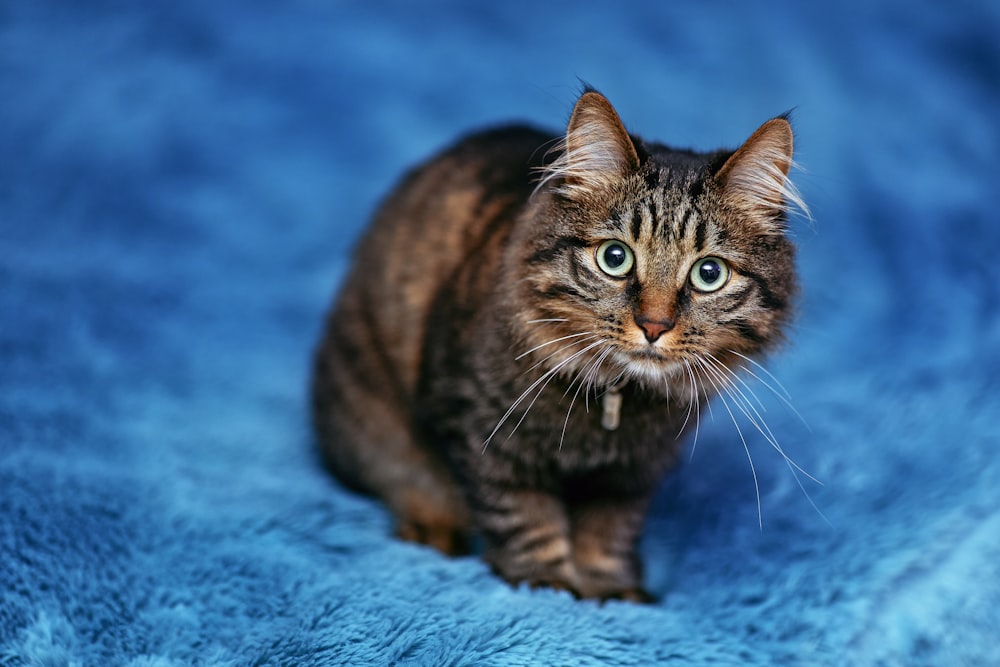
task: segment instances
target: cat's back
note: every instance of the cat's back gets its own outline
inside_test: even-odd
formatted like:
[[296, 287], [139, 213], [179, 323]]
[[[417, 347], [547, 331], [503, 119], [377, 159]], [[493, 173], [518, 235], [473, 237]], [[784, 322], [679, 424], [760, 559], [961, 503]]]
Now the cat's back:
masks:
[[[507, 126], [468, 135], [409, 171], [389, 195], [375, 215], [368, 237], [377, 239], [376, 243], [391, 243], [392, 247], [409, 248], [411, 257], [418, 248], [427, 250], [426, 257], [433, 256], [443, 242], [450, 246], [473, 242], [500, 212], [509, 213], [524, 204], [532, 191], [551, 136], [526, 126]], [[371, 245], [365, 240], [363, 246]]]
[[399, 379], [408, 394], [415, 386], [425, 324], [430, 308], [442, 289], [452, 288], [462, 266], [473, 263], [486, 272], [500, 259], [493, 241], [506, 235], [530, 197], [554, 136], [525, 126], [508, 126], [469, 135], [410, 171], [383, 202], [356, 251], [354, 265], [341, 294], [341, 309], [364, 314], [369, 334], [376, 334], [385, 354], [400, 375]]

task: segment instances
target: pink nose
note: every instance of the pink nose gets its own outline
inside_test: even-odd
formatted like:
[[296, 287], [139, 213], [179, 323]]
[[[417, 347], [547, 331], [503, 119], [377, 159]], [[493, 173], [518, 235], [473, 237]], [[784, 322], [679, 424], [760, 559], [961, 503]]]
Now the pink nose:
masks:
[[651, 344], [657, 340], [665, 333], [671, 330], [676, 323], [672, 320], [663, 320], [657, 321], [640, 319], [636, 322], [643, 330], [647, 341]]

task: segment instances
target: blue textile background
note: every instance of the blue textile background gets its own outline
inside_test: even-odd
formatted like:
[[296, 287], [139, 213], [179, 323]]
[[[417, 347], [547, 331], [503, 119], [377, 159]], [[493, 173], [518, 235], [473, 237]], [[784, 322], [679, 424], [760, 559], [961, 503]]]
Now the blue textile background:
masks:
[[[994, 2], [680, 3], [235, 2], [95, 2], [0, 3], [0, 665], [645, 665], [671, 661], [690, 664], [987, 665], [1000, 662], [1000, 382], [1000, 215], [1000, 5]], [[752, 426], [742, 424], [760, 483], [760, 525], [751, 466], [723, 405], [703, 420], [697, 447], [659, 493], [641, 546], [656, 605], [578, 602], [561, 593], [509, 588], [474, 558], [452, 560], [394, 539], [383, 507], [338, 488], [316, 462], [305, 406], [309, 358], [329, 302], [365, 219], [402, 171], [467, 130], [515, 118], [561, 129], [579, 90], [578, 76], [608, 94], [632, 132], [701, 150], [740, 144], [762, 121], [794, 107], [800, 184], [816, 221], [795, 223], [804, 293], [792, 345], [769, 362], [803, 420], [757, 383], [770, 426], [792, 458], [824, 484], [798, 479]]]

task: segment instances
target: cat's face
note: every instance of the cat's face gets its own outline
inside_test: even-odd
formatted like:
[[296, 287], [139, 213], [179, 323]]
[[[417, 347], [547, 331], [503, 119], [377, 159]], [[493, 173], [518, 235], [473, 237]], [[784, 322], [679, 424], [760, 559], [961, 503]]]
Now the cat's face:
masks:
[[[531, 307], [524, 310], [521, 322], [528, 347], [547, 369], [564, 364], [560, 371], [599, 386], [630, 379], [658, 392], [675, 393], [680, 383], [706, 393], [728, 381], [729, 370], [780, 341], [795, 289], [793, 248], [782, 232], [788, 187], [784, 177], [790, 158], [790, 135], [784, 120], [763, 128], [727, 161], [725, 155], [677, 156], [662, 148], [642, 149], [642, 159], [627, 134], [608, 121], [605, 135], [592, 125], [608, 118], [603, 108], [589, 110], [587, 141], [602, 142], [600, 156], [591, 158], [601, 173], [587, 175], [584, 164], [554, 166], [563, 170], [561, 185], [548, 194], [541, 192], [536, 217], [545, 219], [527, 245], [523, 269]], [[788, 134], [788, 153], [775, 149]]]

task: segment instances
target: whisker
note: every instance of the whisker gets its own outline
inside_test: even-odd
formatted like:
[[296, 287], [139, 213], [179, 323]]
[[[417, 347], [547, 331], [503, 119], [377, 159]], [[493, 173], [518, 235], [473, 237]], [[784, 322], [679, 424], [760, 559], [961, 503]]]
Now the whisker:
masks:
[[788, 391], [777, 378], [765, 367], [757, 361], [750, 357], [742, 354], [735, 350], [729, 349], [727, 351], [737, 356], [751, 364], [768, 376], [780, 389], [784, 396], [790, 400], [792, 397]]
[[591, 335], [572, 342], [560, 348], [549, 354], [524, 371], [522, 375], [530, 372], [545, 364], [547, 361], [561, 353], [578, 345], [600, 338], [599, 334], [593, 333]]
[[561, 451], [572, 410], [576, 400], [581, 390], [585, 390], [585, 394], [590, 391], [590, 387], [597, 370], [614, 348], [610, 344], [600, 354], [596, 355], [594, 360], [574, 380], [567, 389], [564, 394], [564, 398], [578, 379], [579, 383], [568, 408], [561, 433], [559, 444], [559, 450]]
[[[695, 386], [695, 391], [700, 384], [702, 394], [706, 397], [705, 403], [708, 409], [709, 417], [714, 425], [715, 421], [714, 411], [712, 405], [712, 395], [706, 386], [705, 379], [705, 375], [703, 371], [695, 374], [695, 369], [691, 366], [691, 371], [692, 377], [696, 378], [699, 382]], [[698, 426], [700, 426], [700, 397], [697, 405], [699, 412], [697, 416], [699, 421]], [[703, 365], [696, 357], [694, 361], [698, 362], [699, 367]], [[696, 436], [697, 438], [697, 429]]]
[[[600, 369], [607, 357], [614, 351], [614, 347], [609, 345], [596, 357], [596, 362], [590, 365], [586, 376], [587, 382], [590, 387], [593, 387], [597, 380], [597, 376]], [[614, 386], [615, 382], [611, 382], [609, 386]]]
[[548, 372], [549, 377], [537, 392], [527, 407], [524, 413], [507, 438], [508, 440], [513, 436], [517, 429], [527, 416], [533, 406], [544, 390], [553, 378], [557, 376], [559, 371], [575, 358], [604, 343], [603, 339], [591, 344], [575, 353], [570, 357], [557, 365], [552, 369], [556, 373]]
[[563, 360], [537, 378], [515, 401], [505, 413], [491, 433], [486, 439], [483, 445], [484, 453], [492, 439], [514, 411], [533, 390], [541, 384], [541, 387], [532, 399], [521, 418], [512, 430], [508, 438], [512, 437], [514, 433], [523, 421], [542, 392], [551, 380], [565, 367], [581, 355], [599, 345], [603, 344], [603, 339], [592, 343]]
[[[560, 452], [562, 449], [569, 420], [576, 400], [581, 390], [584, 386], [583, 376], [574, 379], [574, 384], [577, 379], [580, 380], [576, 390], [573, 395], [568, 408], [561, 432], [558, 448]], [[564, 395], [565, 396], [573, 386], [572, 382]]]
[[[710, 354], [706, 354], [703, 359], [706, 363], [705, 367], [721, 384], [722, 389], [733, 401], [740, 411], [761, 434], [778, 452], [783, 454], [773, 435], [760, 414], [740, 387], [735, 384], [733, 380], [740, 381], [739, 377]], [[728, 377], [728, 373], [732, 378]]]
[[[610, 345], [602, 354], [598, 366], [593, 369], [594, 371], [588, 379], [588, 389], [584, 392], [585, 400], [585, 409], [589, 414], [589, 398], [592, 389], [596, 401], [601, 396], [597, 393], [596, 380], [596, 372], [606, 359], [615, 349]], [[606, 384], [607, 388], [613, 387], [619, 384], [624, 376], [626, 370], [622, 370], [614, 379]]]
[[[749, 400], [743, 390], [730, 382], [730, 395], [747, 418], [775, 450], [779, 452], [788, 464], [816, 483], [822, 485], [820, 481], [803, 469], [785, 453], [763, 417]], [[719, 369], [731, 375], [733, 379], [741, 383], [760, 405], [760, 400], [753, 391], [737, 373], [727, 367], [711, 354], [706, 354], [707, 358]], [[750, 415], [747, 409], [753, 412], [754, 417]], [[736, 392], [741, 400], [737, 400]]]
[[[760, 425], [750, 415], [734, 393], [727, 388], [727, 392], [747, 419], [753, 424], [769, 444], [780, 454], [797, 485], [809, 503], [817, 513], [827, 524], [832, 526], [831, 522], [817, 505], [799, 477], [799, 473], [822, 487], [823, 483], [804, 469], [784, 452], [776, 438], [762, 419]], [[766, 434], [761, 429], [761, 425], [768, 430]], [[746, 402], [747, 406], [753, 411], [753, 406]], [[737, 391], [742, 394], [738, 388], [733, 387]], [[744, 395], [743, 401], [748, 401]], [[760, 418], [759, 413], [754, 413]]]
[[[603, 351], [590, 360], [576, 375], [567, 387], [563, 394], [564, 399], [577, 383], [580, 383], [576, 393], [579, 393], [580, 389], [584, 384], [585, 378], [593, 371], [594, 367], [600, 364], [612, 348], [609, 346], [608, 350]], [[606, 340], [601, 341], [606, 343]]]
[[[735, 398], [734, 393], [738, 393], [740, 397], [749, 409], [753, 411], [763, 426], [767, 428], [766, 424], [761, 414], [749, 399], [752, 397], [761, 410], [766, 412], [766, 408], [757, 395], [742, 378], [739, 374], [726, 366], [712, 354], [705, 353], [705, 357], [718, 372], [717, 377], [724, 379], [728, 392]], [[753, 420], [748, 413], [744, 412], [754, 425], [761, 429]], [[773, 433], [768, 429], [768, 433], [762, 435], [773, 437]], [[740, 383], [746, 392], [734, 383]]]
[[576, 333], [556, 338], [536, 346], [526, 351], [515, 357], [515, 360], [519, 360], [528, 355], [540, 349], [556, 343], [570, 339], [593, 334], [594, 332], [590, 331], [584, 332]]
[[712, 376], [712, 370], [703, 358], [695, 358], [700, 366], [705, 370], [707, 374], [704, 378], [708, 380], [716, 390], [721, 402], [730, 416], [739, 436], [748, 459], [752, 474], [755, 488], [759, 525], [762, 531], [762, 508], [759, 483], [757, 475], [748, 444], [740, 426], [726, 400], [724, 390], [716, 382]]
[[741, 354], [733, 350], [728, 351], [753, 365], [774, 382], [778, 389], [773, 386], [762, 378], [752, 370], [744, 366], [743, 370], [753, 377], [780, 399], [811, 433], [811, 428], [805, 419], [791, 402], [792, 398], [789, 392], [773, 374], [761, 364], [751, 358]]
[[[664, 385], [665, 401], [667, 417], [669, 419], [671, 414], [670, 409], [671, 397], [670, 377], [665, 374], [661, 377]], [[683, 427], [682, 425], [681, 431], [683, 431]], [[685, 421], [686, 424], [686, 418]]]
[[683, 363], [689, 377], [690, 395], [688, 406], [684, 421], [681, 426], [675, 438], [680, 438], [684, 432], [688, 424], [692, 414], [696, 412], [695, 423], [695, 431], [694, 442], [692, 446], [692, 455], [697, 446], [700, 415], [700, 402], [698, 399], [694, 376], [689, 362], [685, 359]]
[[816, 504], [799, 477], [799, 473], [821, 486], [822, 482], [806, 471], [785, 453], [776, 438], [760, 414], [740, 387], [727, 380], [721, 371], [728, 373], [731, 377], [740, 382], [753, 394], [752, 390], [738, 374], [724, 365], [716, 358], [710, 354], [706, 358], [717, 366], [714, 370], [706, 364], [705, 369], [711, 371], [723, 384], [724, 390], [740, 411], [765, 439], [781, 456], [788, 467], [796, 483], [811, 506], [828, 525], [832, 525], [829, 520]]

